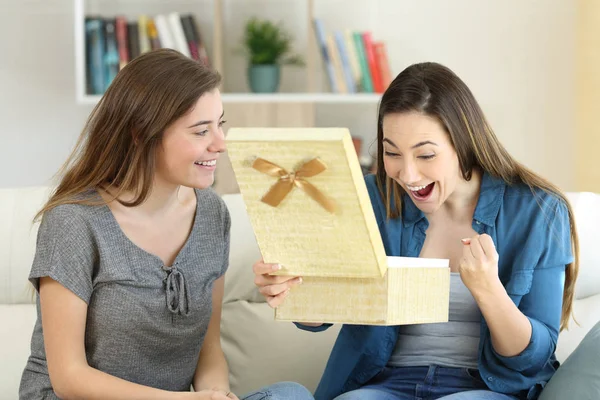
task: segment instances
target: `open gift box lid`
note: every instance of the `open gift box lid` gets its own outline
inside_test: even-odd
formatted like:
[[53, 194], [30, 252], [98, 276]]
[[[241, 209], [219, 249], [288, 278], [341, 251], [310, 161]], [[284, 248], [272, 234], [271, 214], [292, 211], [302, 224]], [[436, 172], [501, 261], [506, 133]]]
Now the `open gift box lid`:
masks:
[[229, 156], [261, 252], [266, 263], [279, 263], [283, 268], [277, 274], [311, 277], [382, 278], [387, 270], [387, 259], [358, 158], [348, 128], [230, 128], [226, 139]]

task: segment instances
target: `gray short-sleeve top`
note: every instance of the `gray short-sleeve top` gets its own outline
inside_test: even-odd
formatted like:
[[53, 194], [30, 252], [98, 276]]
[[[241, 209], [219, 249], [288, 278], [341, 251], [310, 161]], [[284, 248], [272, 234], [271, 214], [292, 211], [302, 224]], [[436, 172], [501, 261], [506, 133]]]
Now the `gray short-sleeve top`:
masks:
[[[88, 304], [85, 338], [85, 347], [88, 364], [92, 367], [114, 376], [143, 385], [174, 391], [189, 391], [195, 371], [201, 346], [211, 317], [213, 282], [224, 274], [228, 266], [230, 218], [225, 203], [212, 189], [196, 190], [197, 206], [192, 229], [172, 266], [165, 266], [160, 259], [137, 246], [126, 237], [108, 206], [61, 205], [45, 213], [38, 233], [36, 252], [29, 279], [38, 291], [40, 277], [48, 276], [70, 290]], [[56, 398], [49, 379], [45, 354], [39, 297], [37, 303], [37, 319], [31, 340], [31, 353], [22, 376], [20, 391], [20, 399]], [[100, 198], [95, 191], [88, 195]]]

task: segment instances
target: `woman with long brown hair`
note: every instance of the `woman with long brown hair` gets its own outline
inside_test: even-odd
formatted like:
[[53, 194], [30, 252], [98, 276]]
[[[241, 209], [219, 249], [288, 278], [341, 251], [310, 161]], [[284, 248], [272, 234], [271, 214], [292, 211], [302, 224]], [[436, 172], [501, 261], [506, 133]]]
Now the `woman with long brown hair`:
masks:
[[[224, 275], [228, 266], [230, 217], [224, 202], [211, 188], [219, 155], [225, 150], [223, 129], [224, 115], [219, 91], [220, 75], [173, 50], [164, 49], [145, 54], [131, 61], [117, 76], [90, 116], [76, 148], [64, 167], [56, 190], [38, 215], [41, 221], [30, 279], [37, 291], [38, 317], [32, 337], [31, 354], [22, 376], [20, 399], [33, 399], [238, 399], [229, 389], [228, 367], [220, 343], [221, 304], [224, 290]], [[253, 399], [312, 399], [311, 394], [302, 386], [292, 383], [279, 383], [251, 395]]]
[[[492, 400], [535, 399], [558, 367], [554, 354], [559, 332], [569, 323], [578, 268], [578, 242], [572, 209], [560, 190], [512, 158], [493, 133], [471, 91], [451, 70], [435, 62], [411, 65], [396, 77], [381, 98], [378, 122], [378, 171], [366, 180], [387, 255], [449, 259], [451, 272], [449, 323], [389, 327], [346, 325], [342, 328], [315, 396], [316, 400], [430, 399], [460, 400], [487, 399]], [[299, 282], [295, 277], [275, 277], [267, 274], [274, 267], [258, 261], [254, 266], [257, 284], [271, 306], [275, 307], [284, 301], [287, 289]], [[297, 324], [304, 329], [318, 331], [326, 329], [330, 324]]]

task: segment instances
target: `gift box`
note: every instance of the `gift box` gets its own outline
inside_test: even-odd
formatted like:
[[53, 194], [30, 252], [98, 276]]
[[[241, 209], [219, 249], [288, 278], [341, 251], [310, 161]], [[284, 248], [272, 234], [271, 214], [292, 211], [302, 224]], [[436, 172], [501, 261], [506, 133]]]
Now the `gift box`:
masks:
[[303, 283], [292, 288], [282, 305], [276, 309], [275, 318], [283, 321], [386, 325], [443, 322], [448, 321], [450, 271], [447, 260], [386, 256], [382, 241], [350, 132], [344, 128], [232, 128], [228, 131], [227, 146], [230, 160], [263, 258], [266, 263], [279, 263], [283, 268], [273, 274], [303, 276]]

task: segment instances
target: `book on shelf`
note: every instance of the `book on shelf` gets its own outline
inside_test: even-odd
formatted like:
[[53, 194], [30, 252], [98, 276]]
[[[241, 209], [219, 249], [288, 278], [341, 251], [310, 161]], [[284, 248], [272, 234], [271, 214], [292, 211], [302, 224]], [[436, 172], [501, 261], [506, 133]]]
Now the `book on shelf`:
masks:
[[448, 260], [396, 257], [386, 255], [366, 185], [349, 131], [344, 128], [231, 128], [227, 135], [228, 154], [263, 258], [266, 263], [280, 263], [283, 267], [273, 275], [303, 276], [303, 284], [292, 288], [282, 305], [275, 310], [275, 319], [283, 321], [386, 325], [443, 322], [448, 321], [450, 272]]
[[369, 32], [363, 32], [362, 35], [367, 63], [369, 68], [369, 72], [372, 80], [374, 92], [378, 93], [382, 93], [384, 90], [384, 84], [381, 78], [381, 74], [377, 60], [375, 56], [374, 46], [372, 38], [372, 34]]
[[335, 39], [333, 34], [329, 33], [326, 36], [326, 44], [327, 50], [330, 55], [330, 59], [333, 66], [334, 72], [334, 78], [336, 81], [336, 86], [338, 89], [338, 93], [341, 93], [345, 94], [349, 93], [348, 84], [344, 77], [343, 65], [341, 59]]
[[346, 47], [344, 35], [339, 31], [335, 31], [334, 34], [335, 43], [340, 56], [340, 62], [341, 67], [348, 91], [350, 93], [357, 93], [356, 86], [357, 82], [355, 81], [353, 72], [351, 68], [351, 63], [349, 57], [349, 52]]
[[340, 93], [340, 90], [337, 85], [337, 80], [335, 76], [336, 72], [334, 68], [333, 63], [330, 56], [330, 50], [328, 50], [328, 46], [325, 32], [322, 21], [319, 19], [313, 19], [313, 26], [315, 31], [315, 35], [320, 52], [323, 62], [328, 78], [332, 92], [336, 93]]
[[106, 72], [104, 56], [105, 41], [104, 26], [102, 22], [96, 19], [86, 18], [85, 23], [85, 30], [86, 40], [88, 44], [86, 48], [86, 86], [88, 92], [93, 93], [104, 91], [105, 83], [105, 76]]
[[365, 32], [353, 31], [349, 29], [327, 32], [321, 19], [315, 18], [313, 22], [313, 27], [330, 88], [333, 93], [383, 93], [391, 83], [392, 77], [388, 57], [386, 45], [383, 41], [375, 41], [371, 32]]
[[[116, 36], [117, 44], [119, 55], [119, 69], [122, 69], [129, 61], [129, 52], [127, 34], [127, 20], [123, 17], [115, 17], [116, 31]], [[99, 94], [98, 92], [94, 94]]]
[[146, 53], [152, 49], [148, 33], [149, 23], [147, 15], [140, 15], [138, 18], [138, 34], [139, 42], [140, 54]]
[[140, 41], [138, 33], [139, 32], [138, 25], [137, 21], [127, 23], [127, 43], [129, 50], [129, 59], [131, 60], [135, 58], [141, 54], [140, 47]]
[[87, 94], [96, 95], [104, 93], [120, 69], [133, 59], [146, 52], [160, 48], [172, 48], [206, 65], [210, 63], [202, 37], [194, 16], [190, 14], [181, 14], [177, 12], [151, 16], [143, 14], [134, 19], [129, 20], [120, 14], [114, 17], [87, 16], [84, 21], [85, 27], [86, 89]]

